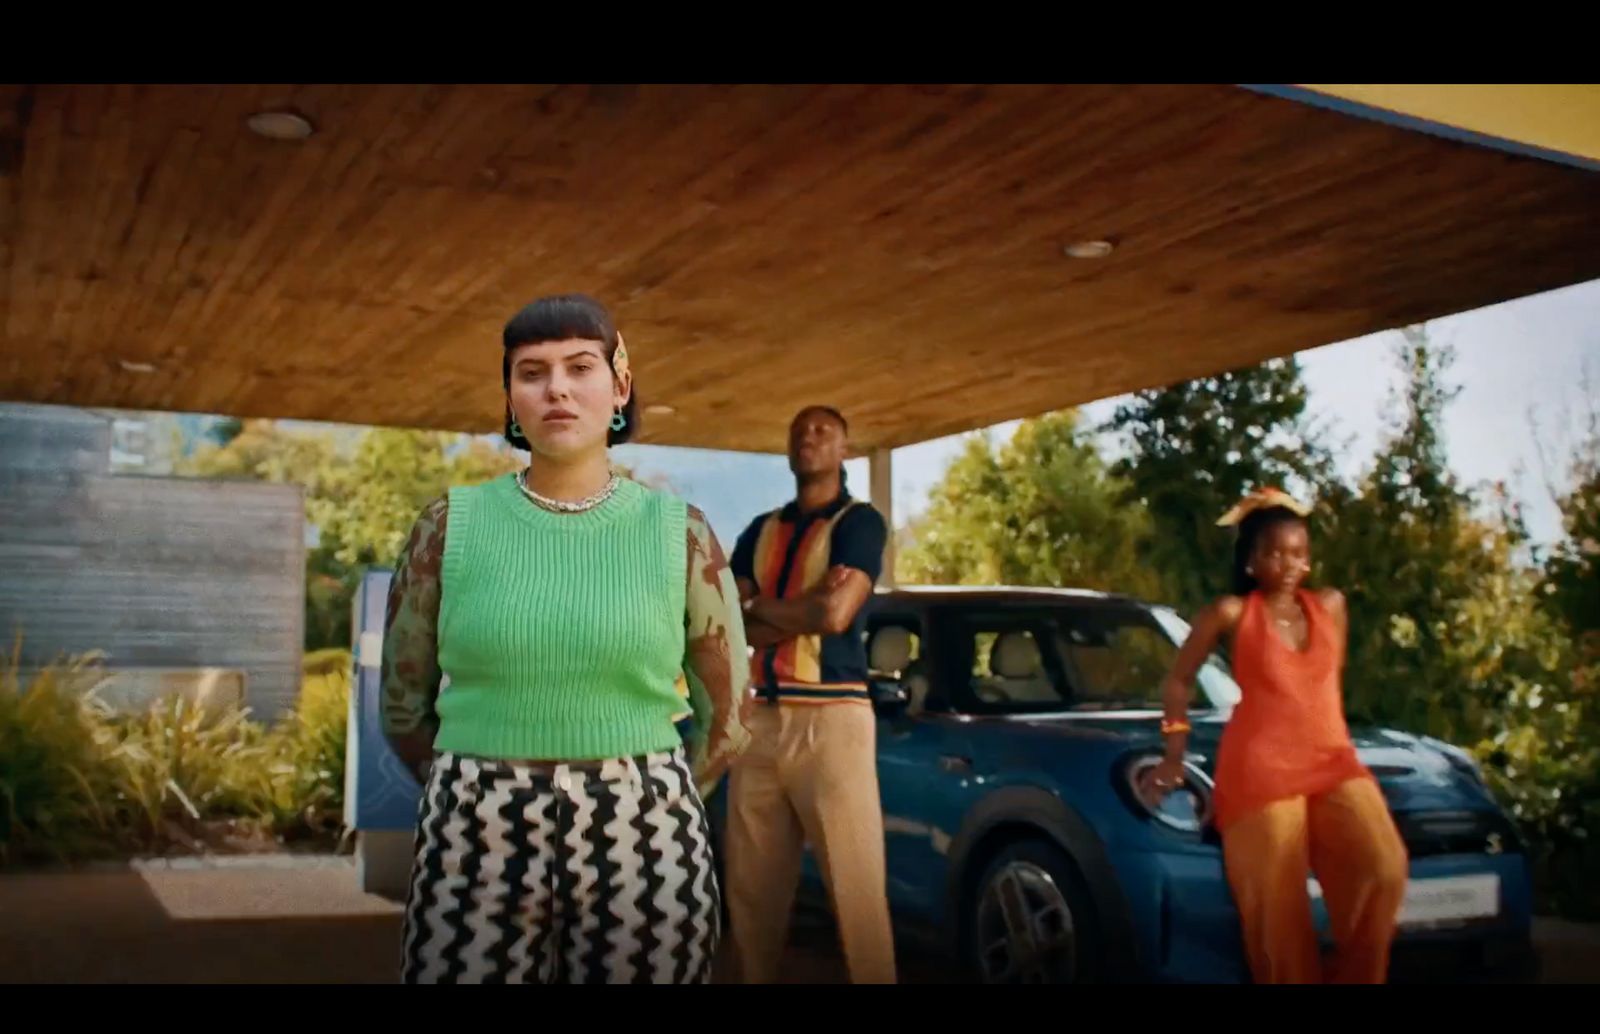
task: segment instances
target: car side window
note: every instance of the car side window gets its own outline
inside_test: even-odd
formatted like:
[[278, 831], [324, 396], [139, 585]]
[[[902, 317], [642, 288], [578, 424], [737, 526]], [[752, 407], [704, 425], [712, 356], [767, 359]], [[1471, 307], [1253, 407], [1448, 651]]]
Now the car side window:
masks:
[[[1176, 655], [1181, 637], [1148, 608], [1116, 601], [1028, 606], [971, 607], [948, 605], [930, 611], [930, 637], [924, 646], [930, 662], [938, 666], [938, 682], [955, 710], [977, 714], [1037, 713], [1055, 711], [1143, 710], [1161, 707], [1161, 684]], [[1190, 704], [1192, 710], [1210, 710], [1213, 697], [1197, 682]], [[1202, 671], [1202, 678], [1227, 679], [1224, 671]]]
[[[1058, 630], [1059, 649], [1075, 686], [1074, 707], [1083, 709], [1161, 706], [1161, 683], [1176, 656], [1178, 647], [1149, 615], [1135, 608], [1065, 608], [1059, 613]], [[1205, 706], [1206, 702], [1198, 690], [1191, 706]]]
[[870, 678], [897, 681], [906, 689], [908, 698], [908, 711], [914, 714], [930, 708], [939, 709], [941, 702], [932, 692], [932, 683], [924, 648], [922, 623], [914, 614], [878, 614], [869, 619], [865, 632]]
[[979, 631], [974, 634], [971, 654], [972, 660], [970, 674], [974, 679], [982, 677], [989, 672], [994, 644], [998, 638], [998, 633], [994, 632]]
[[1070, 697], [1070, 685], [1058, 658], [1049, 622], [1027, 611], [1009, 614], [971, 615], [957, 624], [957, 636], [963, 658], [965, 697], [976, 710], [995, 713], [1060, 709]]

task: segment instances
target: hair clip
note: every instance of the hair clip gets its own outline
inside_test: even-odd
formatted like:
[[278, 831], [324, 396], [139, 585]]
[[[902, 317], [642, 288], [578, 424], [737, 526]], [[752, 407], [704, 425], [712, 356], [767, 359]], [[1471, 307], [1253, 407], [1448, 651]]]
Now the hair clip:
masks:
[[611, 363], [615, 374], [619, 380], [624, 378], [628, 373], [630, 365], [628, 351], [622, 336], [618, 331], [617, 336], [617, 344], [613, 354]]
[[1216, 522], [1217, 526], [1226, 527], [1238, 525], [1251, 513], [1257, 510], [1282, 507], [1303, 518], [1311, 514], [1311, 507], [1298, 501], [1279, 488], [1268, 486], [1256, 490], [1247, 495]]

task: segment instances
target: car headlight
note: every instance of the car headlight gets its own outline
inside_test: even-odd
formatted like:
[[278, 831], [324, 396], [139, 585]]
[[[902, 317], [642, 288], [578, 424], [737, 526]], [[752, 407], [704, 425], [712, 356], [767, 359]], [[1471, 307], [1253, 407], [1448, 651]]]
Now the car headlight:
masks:
[[1182, 785], [1169, 791], [1158, 807], [1153, 807], [1140, 788], [1147, 774], [1161, 762], [1163, 756], [1151, 753], [1134, 756], [1123, 763], [1120, 781], [1124, 797], [1136, 812], [1165, 827], [1178, 832], [1200, 834], [1212, 818], [1212, 780], [1199, 768], [1189, 760], [1184, 763], [1184, 780]]

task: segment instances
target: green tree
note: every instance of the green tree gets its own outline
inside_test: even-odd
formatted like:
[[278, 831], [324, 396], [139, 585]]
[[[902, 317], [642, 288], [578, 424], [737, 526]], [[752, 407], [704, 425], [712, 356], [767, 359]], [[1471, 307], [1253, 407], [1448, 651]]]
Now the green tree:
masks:
[[370, 567], [392, 568], [420, 510], [452, 486], [479, 483], [522, 466], [513, 451], [497, 449], [481, 440], [443, 432], [374, 429], [365, 433], [350, 460], [335, 466], [321, 493], [307, 498], [307, 518], [318, 528], [319, 543], [308, 555], [308, 619], [315, 616], [319, 647], [348, 644], [350, 632], [350, 604], [363, 572]]
[[[1462, 681], [1474, 670], [1473, 650], [1461, 637], [1473, 626], [1461, 608], [1486, 592], [1502, 607], [1518, 602], [1523, 586], [1510, 586], [1512, 554], [1527, 538], [1507, 507], [1488, 524], [1473, 520], [1474, 499], [1451, 471], [1440, 430], [1446, 409], [1458, 391], [1447, 382], [1454, 351], [1433, 345], [1422, 328], [1407, 328], [1394, 354], [1406, 377], [1391, 404], [1395, 422], [1353, 495], [1319, 512], [1318, 578], [1343, 590], [1350, 604], [1351, 626], [1345, 684], [1347, 708], [1352, 717], [1469, 742], [1478, 728], [1481, 708], [1498, 704]], [[1480, 646], [1492, 650], [1507, 645], [1493, 636]]]
[[1594, 887], [1593, 874], [1600, 869], [1600, 405], [1590, 396], [1587, 433], [1572, 449], [1564, 490], [1555, 491], [1564, 533], [1544, 566], [1537, 598], [1545, 613], [1561, 627], [1571, 650], [1562, 664], [1570, 683], [1570, 693], [1533, 710], [1538, 721], [1523, 723], [1527, 733], [1500, 746], [1508, 764], [1519, 763], [1538, 774], [1542, 794], [1532, 795], [1525, 810], [1546, 850], [1541, 860], [1541, 883], [1550, 888], [1556, 906], [1562, 913], [1590, 919], [1600, 918], [1600, 891]]
[[1409, 328], [1395, 354], [1406, 376], [1394, 402], [1395, 421], [1366, 474], [1344, 504], [1323, 513], [1317, 547], [1319, 578], [1342, 589], [1350, 601], [1351, 629], [1344, 681], [1346, 708], [1353, 722], [1390, 726], [1469, 747], [1480, 758], [1490, 786], [1531, 838], [1539, 888], [1547, 900], [1572, 913], [1594, 912], [1596, 896], [1577, 875], [1600, 814], [1593, 804], [1600, 741], [1594, 734], [1593, 693], [1583, 690], [1583, 664], [1570, 628], [1540, 589], [1550, 575], [1524, 563], [1529, 537], [1503, 484], [1478, 493], [1462, 485], [1450, 470], [1440, 427], [1456, 391], [1447, 377], [1454, 352], [1432, 343], [1424, 329]]
[[1563, 538], [1555, 546], [1545, 566], [1545, 580], [1541, 593], [1546, 605], [1594, 650], [1600, 650], [1600, 644], [1593, 641], [1600, 636], [1600, 401], [1590, 397], [1586, 434], [1573, 448], [1566, 472], [1566, 489], [1553, 491], [1562, 516]]
[[330, 433], [292, 430], [270, 419], [244, 420], [240, 431], [224, 444], [206, 443], [175, 464], [175, 471], [184, 476], [227, 479], [246, 479], [301, 485], [309, 495], [319, 493], [338, 460], [338, 443]]
[[997, 449], [988, 435], [972, 436], [931, 493], [929, 509], [912, 525], [909, 545], [897, 553], [896, 575], [907, 583], [992, 584], [1088, 588], [1160, 598], [1164, 593], [1160, 578], [1138, 559], [1139, 547], [1151, 531], [1143, 511], [1120, 502], [1127, 487], [1108, 470], [1073, 409], [1023, 421], [1012, 440]]
[[1128, 484], [1125, 500], [1147, 509], [1155, 532], [1143, 542], [1142, 560], [1162, 572], [1179, 607], [1191, 612], [1229, 590], [1230, 531], [1215, 527], [1215, 521], [1244, 494], [1257, 487], [1275, 485], [1317, 497], [1327, 506], [1338, 506], [1343, 494], [1332, 472], [1332, 457], [1307, 414], [1307, 394], [1298, 361], [1289, 357], [1136, 394], [1117, 409], [1103, 429], [1121, 434], [1128, 452], [1113, 468]]
[[1591, 879], [1600, 866], [1600, 700], [1596, 693], [1600, 662], [1592, 632], [1573, 625], [1543, 591], [1545, 572], [1513, 562], [1523, 543], [1519, 535], [1501, 535], [1496, 543], [1495, 562], [1470, 595], [1455, 601], [1452, 633], [1446, 641], [1447, 665], [1459, 673], [1469, 710], [1462, 723], [1478, 727], [1475, 748], [1497, 797], [1509, 807], [1532, 842], [1536, 884], [1545, 906], [1567, 916], [1600, 919], [1600, 896]]
[[244, 430], [244, 423], [240, 418], [226, 417], [216, 420], [207, 430], [206, 435], [209, 439], [219, 445], [226, 445], [239, 435]]
[[271, 420], [245, 420], [238, 434], [222, 445], [205, 445], [180, 465], [180, 473], [209, 477], [241, 477], [303, 486], [305, 493], [307, 520], [316, 533], [316, 544], [307, 551], [306, 610], [306, 648], [311, 650], [349, 645], [351, 601], [363, 571], [369, 566], [392, 567], [421, 508], [452, 486], [479, 482], [521, 467], [515, 452], [466, 435], [379, 427], [360, 432], [348, 448], [331, 432], [291, 430]]

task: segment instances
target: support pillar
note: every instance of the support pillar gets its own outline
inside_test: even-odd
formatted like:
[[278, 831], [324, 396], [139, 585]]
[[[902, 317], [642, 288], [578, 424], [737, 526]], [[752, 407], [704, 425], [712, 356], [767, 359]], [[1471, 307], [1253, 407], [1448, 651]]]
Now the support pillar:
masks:
[[894, 568], [895, 554], [895, 530], [893, 496], [893, 453], [891, 449], [873, 450], [869, 458], [870, 484], [870, 499], [872, 504], [882, 515], [888, 527], [888, 536], [885, 544], [883, 562], [883, 573], [877, 585], [887, 588], [893, 588], [895, 584]]

